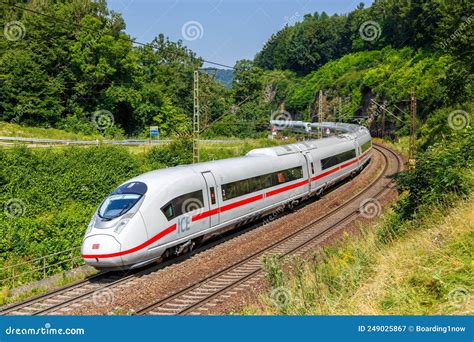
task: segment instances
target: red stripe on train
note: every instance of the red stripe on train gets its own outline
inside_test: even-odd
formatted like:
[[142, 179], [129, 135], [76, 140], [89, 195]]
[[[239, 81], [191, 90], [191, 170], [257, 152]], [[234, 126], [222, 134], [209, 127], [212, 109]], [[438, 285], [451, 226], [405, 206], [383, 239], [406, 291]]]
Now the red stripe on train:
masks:
[[234, 202], [218, 208], [212, 209], [211, 210], [200, 213], [197, 214], [192, 217], [192, 222], [202, 219], [216, 214], [222, 212], [230, 210], [240, 206], [244, 205], [263, 199], [263, 194], [259, 194], [259, 195], [254, 196]]
[[[213, 215], [233, 209], [256, 201], [264, 198], [262, 194], [255, 196], [237, 201], [218, 208], [213, 209], [197, 214], [192, 217], [193, 222]], [[365, 152], [365, 153], [349, 162], [330, 170], [322, 173], [311, 178], [311, 182], [317, 180], [331, 174], [351, 165], [364, 158], [370, 151]], [[265, 197], [269, 197], [304, 185], [308, 184], [308, 180], [304, 180], [297, 183], [292, 184], [273, 190], [269, 191], [265, 193]]]
[[[135, 247], [124, 251], [114, 253], [93, 255], [89, 254], [82, 255], [83, 258], [88, 259], [117, 257], [135, 252], [148, 246], [167, 235], [176, 230], [176, 224], [173, 225], [162, 231], [150, 239]], [[221, 207], [197, 214], [192, 217], [193, 222], [216, 214], [222, 212], [230, 210], [240, 206], [245, 205], [260, 200], [264, 198], [263, 194], [259, 194], [254, 196], [231, 203]], [[311, 178], [311, 182], [317, 180], [351, 165], [365, 157], [370, 151], [369, 150], [357, 158], [340, 166], [320, 174]], [[268, 197], [308, 184], [308, 180], [304, 180], [297, 183], [291, 184], [265, 193], [265, 196]]]
[[167, 235], [176, 230], [176, 224], [173, 224], [173, 225], [164, 230], [159, 233], [143, 243], [133, 248], [123, 251], [114, 253], [104, 254], [83, 254], [82, 257], [86, 259], [103, 258], [107, 258], [116, 257], [128, 254], [133, 253], [148, 246]]
[[308, 184], [308, 180], [304, 180], [297, 183], [291, 184], [278, 189], [273, 190], [266, 193], [266, 197], [269, 197], [280, 193], [283, 192], [299, 187], [303, 185]]

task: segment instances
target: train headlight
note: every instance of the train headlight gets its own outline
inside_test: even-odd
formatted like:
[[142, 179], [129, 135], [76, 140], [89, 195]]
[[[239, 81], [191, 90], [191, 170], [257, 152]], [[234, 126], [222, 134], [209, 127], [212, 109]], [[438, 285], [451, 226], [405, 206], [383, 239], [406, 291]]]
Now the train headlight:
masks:
[[120, 221], [119, 222], [114, 230], [115, 233], [120, 234], [121, 232], [128, 223], [129, 223], [130, 219], [123, 219]]
[[88, 234], [92, 229], [95, 225], [96, 219], [95, 215], [94, 215], [91, 220], [86, 231], [86, 234]]

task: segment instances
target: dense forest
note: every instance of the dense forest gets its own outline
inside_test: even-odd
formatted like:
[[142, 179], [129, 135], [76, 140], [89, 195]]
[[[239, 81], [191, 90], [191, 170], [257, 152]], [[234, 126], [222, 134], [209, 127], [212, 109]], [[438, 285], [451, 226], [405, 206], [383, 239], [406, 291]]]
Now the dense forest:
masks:
[[[372, 115], [370, 100], [386, 101], [388, 108], [402, 117], [412, 87], [417, 87], [420, 115], [422, 121], [436, 108], [464, 103], [472, 98], [473, 12], [473, 3], [469, 1], [427, 0], [405, 1], [379, 0], [366, 9], [362, 3], [350, 13], [330, 16], [325, 13], [306, 14], [301, 22], [285, 27], [271, 37], [253, 60], [238, 61], [233, 71], [204, 69], [201, 73], [201, 92], [202, 126], [206, 136], [264, 136], [271, 113], [278, 109], [285, 109], [296, 119], [314, 120], [319, 89], [324, 91], [326, 119], [350, 120], [355, 116]], [[125, 23], [120, 14], [107, 9], [106, 1], [75, 0], [71, 1], [49, 0], [18, 1], [8, 0], [0, 4], [5, 39], [0, 39], [0, 115], [2, 120], [27, 125], [58, 128], [89, 134], [99, 132], [109, 136], [145, 136], [148, 125], [159, 125], [164, 136], [187, 135], [191, 128], [193, 71], [204, 66], [203, 60], [179, 41], [174, 43], [160, 33], [150, 44], [137, 44], [125, 31]], [[105, 123], [97, 123], [97, 113], [111, 116]], [[395, 120], [398, 128], [405, 128]]]
[[[120, 14], [108, 10], [105, 1], [94, 2], [86, 0], [64, 1], [35, 1], [26, 2], [8, 1], [18, 7], [0, 4], [0, 16], [3, 25], [14, 24], [5, 27], [5, 39], [0, 39], [0, 94], [0, 113], [4, 120], [30, 125], [36, 125], [90, 133], [99, 129], [110, 135], [138, 135], [149, 125], [158, 124], [163, 134], [186, 134], [190, 127], [189, 116], [192, 111], [192, 93], [193, 71], [203, 65], [202, 60], [179, 42], [172, 42], [160, 33], [150, 44], [142, 45], [133, 44], [131, 37], [124, 33], [125, 24]], [[211, 118], [227, 109], [227, 92], [222, 84], [212, 80], [212, 75], [202, 72], [201, 85], [204, 96], [209, 96], [213, 106], [206, 107], [206, 113]], [[114, 125], [99, 125], [91, 119], [97, 111], [112, 112]]]

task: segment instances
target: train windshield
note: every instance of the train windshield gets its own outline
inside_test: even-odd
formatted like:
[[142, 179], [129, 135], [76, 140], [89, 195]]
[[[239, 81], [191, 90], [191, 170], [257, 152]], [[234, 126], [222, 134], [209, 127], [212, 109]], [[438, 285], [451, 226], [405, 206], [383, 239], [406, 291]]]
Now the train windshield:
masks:
[[137, 203], [146, 192], [147, 188], [146, 184], [139, 182], [130, 182], [132, 183], [127, 183], [121, 186], [112, 192], [110, 196], [103, 202], [99, 209], [98, 213], [101, 218], [108, 220], [121, 216], [128, 212]]

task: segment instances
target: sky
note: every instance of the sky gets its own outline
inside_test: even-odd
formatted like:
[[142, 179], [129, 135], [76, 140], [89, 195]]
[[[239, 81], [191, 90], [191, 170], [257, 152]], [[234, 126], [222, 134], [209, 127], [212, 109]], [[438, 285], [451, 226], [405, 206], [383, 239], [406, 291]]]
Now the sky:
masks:
[[[156, 36], [162, 33], [174, 41], [181, 39], [184, 44], [204, 59], [226, 65], [233, 66], [237, 60], [246, 59], [252, 59], [272, 34], [277, 32], [287, 24], [291, 25], [302, 20], [305, 14], [324, 11], [329, 14], [344, 14], [354, 10], [361, 0], [187, 0], [108, 0], [109, 9], [122, 13], [127, 26], [126, 32], [140, 42], [148, 43]], [[364, 5], [369, 6], [374, 0], [366, 0]]]

